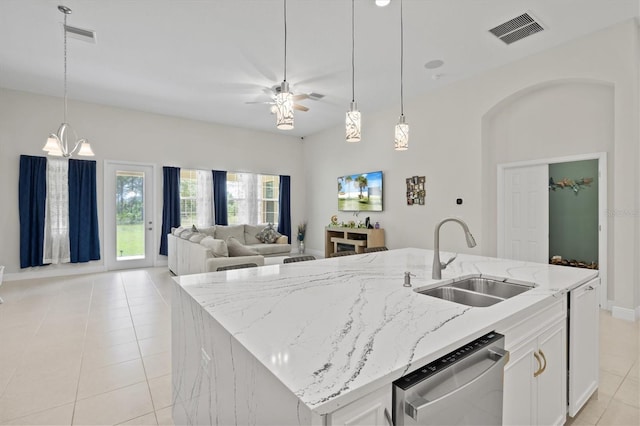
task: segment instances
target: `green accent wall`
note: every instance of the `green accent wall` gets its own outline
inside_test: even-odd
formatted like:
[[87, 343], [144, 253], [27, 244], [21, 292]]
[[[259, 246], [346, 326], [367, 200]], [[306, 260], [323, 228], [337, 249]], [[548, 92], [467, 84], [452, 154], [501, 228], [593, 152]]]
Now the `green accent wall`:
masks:
[[593, 182], [587, 187], [581, 187], [577, 194], [570, 188], [549, 190], [549, 256], [560, 255], [564, 259], [588, 262], [598, 262], [598, 159], [565, 163], [551, 164], [549, 168], [549, 175], [556, 183], [565, 178], [575, 181], [585, 178], [593, 178]]

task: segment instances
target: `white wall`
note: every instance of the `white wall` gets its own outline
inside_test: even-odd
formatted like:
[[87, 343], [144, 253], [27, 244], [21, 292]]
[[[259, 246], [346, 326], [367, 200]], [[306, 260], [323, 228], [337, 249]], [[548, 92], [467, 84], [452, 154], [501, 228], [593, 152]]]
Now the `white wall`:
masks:
[[[370, 215], [374, 221], [379, 220], [386, 231], [387, 245], [391, 248], [411, 246], [431, 248], [433, 244], [433, 229], [438, 220], [447, 216], [459, 216], [467, 221], [478, 242], [478, 248], [468, 250], [461, 230], [449, 223], [443, 227], [441, 249], [490, 255], [496, 253], [495, 202], [496, 182], [494, 177], [496, 161], [510, 161], [552, 157], [558, 142], [542, 138], [533, 145], [514, 145], [507, 154], [493, 155], [486, 146], [486, 119], [492, 110], [514, 95], [549, 82], [591, 80], [613, 87], [613, 123], [603, 123], [601, 136], [613, 133], [613, 141], [595, 141], [596, 135], [591, 135], [588, 143], [582, 145], [576, 139], [561, 148], [565, 155], [607, 150], [610, 159], [609, 180], [613, 186], [608, 210], [634, 212], [640, 197], [640, 185], [636, 171], [638, 164], [638, 31], [635, 21], [628, 21], [616, 26], [460, 82], [406, 103], [404, 110], [411, 127], [410, 148], [405, 152], [393, 152], [393, 129], [400, 107], [373, 114], [363, 114], [363, 141], [358, 144], [345, 144], [342, 128], [334, 128], [304, 139], [304, 156], [307, 169], [307, 208], [309, 224], [308, 246], [314, 251], [323, 251], [323, 230], [336, 210], [336, 176], [380, 169], [384, 171], [384, 212]], [[639, 305], [634, 288], [638, 282], [639, 235], [638, 214], [614, 215], [609, 229], [611, 269], [616, 280], [608, 281], [616, 306], [630, 309]], [[562, 117], [566, 115], [565, 89], [535, 97], [533, 114]], [[426, 206], [405, 206], [405, 179], [413, 175], [426, 175]], [[594, 106], [592, 113], [608, 109], [611, 103]], [[455, 204], [455, 198], [464, 198], [462, 207]], [[340, 220], [349, 220], [349, 214], [341, 213]], [[525, 114], [514, 123], [527, 122]], [[550, 126], [542, 133], [549, 135]], [[574, 136], [582, 135], [577, 128]], [[514, 134], [519, 129], [507, 129]]]
[[[80, 136], [89, 139], [96, 154], [97, 168], [97, 189], [102, 258], [104, 259], [103, 176], [104, 159], [156, 164], [155, 219], [156, 246], [159, 247], [159, 237], [162, 214], [162, 166], [175, 166], [186, 168], [213, 169], [291, 175], [292, 232], [295, 232], [295, 225], [304, 218], [304, 168], [302, 164], [302, 145], [299, 138], [276, 133], [259, 132], [202, 122], [99, 105], [70, 101], [68, 119]], [[56, 131], [62, 118], [62, 99], [15, 91], [0, 89], [0, 184], [3, 206], [0, 210], [0, 228], [3, 232], [0, 247], [0, 264], [5, 264], [5, 277], [16, 279], [38, 275], [66, 274], [84, 272], [103, 268], [103, 261], [77, 265], [57, 265], [19, 270], [19, 255], [18, 179], [20, 154], [43, 156], [42, 147], [47, 135]], [[156, 263], [166, 262], [165, 256], [157, 256]]]

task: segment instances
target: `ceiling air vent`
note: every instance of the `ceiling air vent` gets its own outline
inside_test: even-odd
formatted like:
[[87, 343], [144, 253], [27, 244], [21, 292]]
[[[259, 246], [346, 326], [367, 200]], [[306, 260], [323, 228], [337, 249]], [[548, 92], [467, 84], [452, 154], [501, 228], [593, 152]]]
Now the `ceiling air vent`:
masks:
[[541, 24], [534, 19], [529, 13], [525, 13], [519, 16], [501, 24], [489, 30], [494, 35], [507, 44], [510, 44], [531, 35], [544, 30]]
[[80, 28], [67, 25], [64, 25], [64, 28], [68, 36], [83, 41], [94, 44], [96, 43], [96, 32], [92, 30], [88, 30]]

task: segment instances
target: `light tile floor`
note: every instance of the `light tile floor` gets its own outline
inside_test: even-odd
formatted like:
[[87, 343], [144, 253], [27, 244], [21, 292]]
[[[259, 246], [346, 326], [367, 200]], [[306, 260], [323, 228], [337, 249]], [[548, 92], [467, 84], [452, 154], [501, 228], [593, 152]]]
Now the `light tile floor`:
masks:
[[171, 367], [170, 342], [171, 322], [170, 313], [171, 277], [165, 267], [144, 270], [122, 271], [71, 277], [5, 282], [0, 290], [5, 303], [0, 306], [0, 424], [45, 424], [49, 425], [104, 424], [171, 425]]
[[[30, 425], [113, 424], [144, 425], [172, 425], [171, 410], [170, 300], [172, 280], [165, 267], [152, 269], [112, 272], [71, 277], [5, 282], [0, 291], [5, 303], [0, 306], [0, 424]], [[574, 425], [640, 425], [639, 356], [640, 324], [615, 319], [603, 310], [600, 320], [601, 385], [597, 396], [593, 397], [575, 419], [568, 421]]]

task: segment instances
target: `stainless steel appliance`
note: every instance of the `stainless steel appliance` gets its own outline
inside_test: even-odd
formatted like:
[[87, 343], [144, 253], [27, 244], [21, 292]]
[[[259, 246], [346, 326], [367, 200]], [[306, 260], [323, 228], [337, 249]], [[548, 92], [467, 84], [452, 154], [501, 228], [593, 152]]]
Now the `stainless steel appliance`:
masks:
[[502, 425], [503, 382], [504, 366], [508, 360], [508, 352], [504, 350], [504, 336], [498, 333], [491, 332], [403, 377], [393, 382], [393, 422], [396, 426], [413, 425]]

